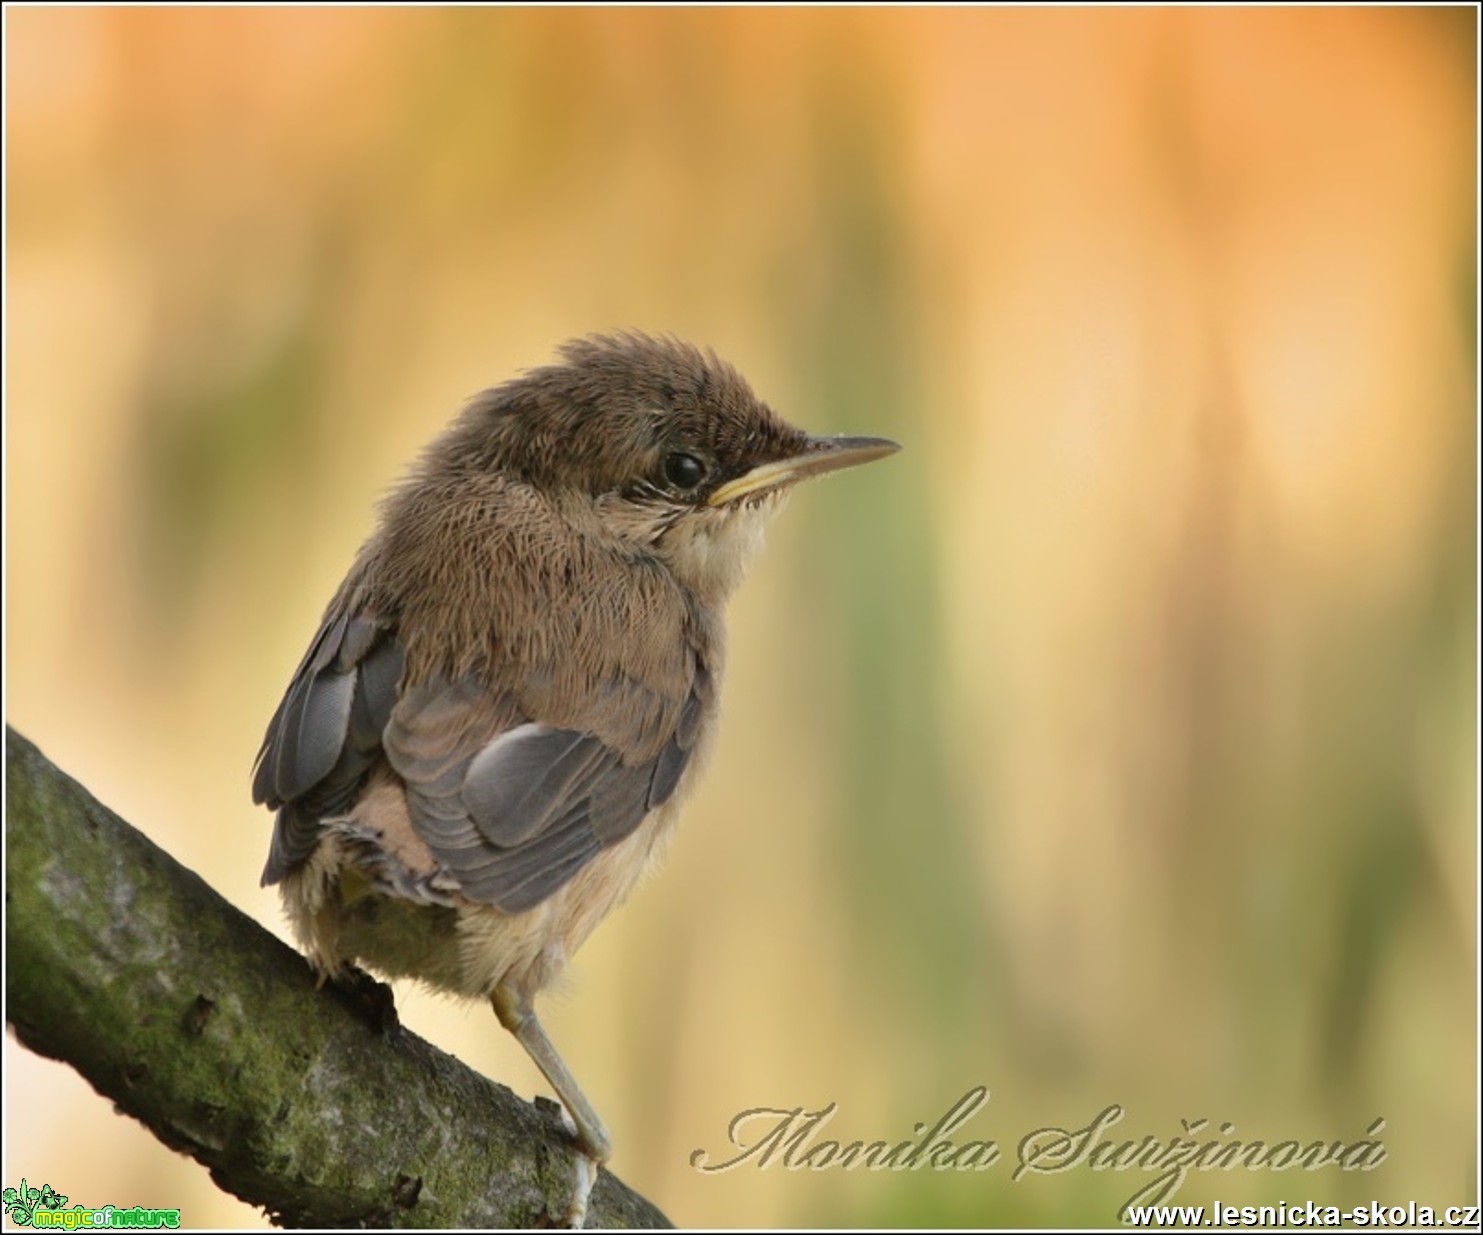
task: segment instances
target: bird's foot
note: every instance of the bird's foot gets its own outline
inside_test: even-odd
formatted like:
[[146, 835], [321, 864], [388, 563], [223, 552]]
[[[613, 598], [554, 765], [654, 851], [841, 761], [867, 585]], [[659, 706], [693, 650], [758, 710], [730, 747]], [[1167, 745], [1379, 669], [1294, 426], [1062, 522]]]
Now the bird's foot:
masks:
[[563, 1225], [569, 1230], [580, 1230], [584, 1228], [588, 1212], [589, 1199], [600, 1168], [600, 1164], [584, 1155], [578, 1155], [575, 1159], [574, 1184], [573, 1194], [562, 1219]]
[[578, 1139], [579, 1145], [574, 1161], [573, 1193], [561, 1221], [567, 1229], [580, 1230], [584, 1228], [588, 1213], [589, 1199], [601, 1168], [601, 1160], [591, 1155], [582, 1144], [582, 1139], [576, 1123], [564, 1104], [559, 1107], [563, 1125]]
[[332, 972], [320, 971], [319, 984], [321, 988], [328, 982], [335, 993], [348, 1004], [358, 1018], [380, 1033], [391, 1034], [401, 1028], [392, 988], [354, 965], [346, 964]]
[[[563, 1147], [571, 1152], [571, 1189], [564, 1204], [556, 1201], [552, 1193], [548, 1192], [547, 1222], [554, 1229], [584, 1230], [590, 1207], [590, 1199], [601, 1169], [609, 1154], [606, 1148], [596, 1149], [583, 1137], [577, 1122], [564, 1105], [538, 1094], [533, 1100], [537, 1110], [559, 1121], [565, 1131], [575, 1140], [575, 1144], [566, 1143]], [[555, 1175], [553, 1191], [560, 1186]]]

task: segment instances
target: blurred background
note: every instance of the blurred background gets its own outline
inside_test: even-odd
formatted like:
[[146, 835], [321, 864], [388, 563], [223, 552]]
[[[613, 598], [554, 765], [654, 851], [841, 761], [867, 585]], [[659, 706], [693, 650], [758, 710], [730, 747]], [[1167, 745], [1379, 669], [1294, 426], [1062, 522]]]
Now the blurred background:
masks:
[[[276, 893], [257, 888], [271, 820], [249, 802], [248, 773], [266, 722], [388, 485], [465, 400], [587, 331], [636, 326], [715, 346], [783, 415], [815, 431], [890, 434], [907, 448], [892, 461], [798, 493], [735, 602], [722, 738], [665, 868], [591, 940], [546, 1022], [615, 1136], [614, 1170], [684, 1224], [1107, 1224], [1145, 1178], [1086, 1170], [1013, 1182], [1009, 1161], [981, 1174], [691, 1169], [692, 1150], [728, 1158], [727, 1122], [743, 1108], [839, 1105], [829, 1137], [899, 1140], [982, 1083], [992, 1101], [959, 1135], [1014, 1146], [1033, 1128], [1081, 1128], [1111, 1102], [1126, 1108], [1119, 1136], [1173, 1138], [1184, 1120], [1234, 1124], [1233, 1139], [1356, 1141], [1380, 1117], [1388, 1159], [1375, 1173], [1210, 1173], [1191, 1179], [1179, 1200], [1457, 1203], [1477, 1197], [1475, 13], [1457, 9], [1150, 11], [7, 10], [7, 717], [57, 763], [257, 919], [286, 937]], [[48, 1181], [80, 1202], [181, 1207], [187, 1225], [266, 1225], [75, 1078], [6, 1040], [4, 1183]], [[399, 990], [409, 1025], [528, 1097], [546, 1087], [488, 1010]]]

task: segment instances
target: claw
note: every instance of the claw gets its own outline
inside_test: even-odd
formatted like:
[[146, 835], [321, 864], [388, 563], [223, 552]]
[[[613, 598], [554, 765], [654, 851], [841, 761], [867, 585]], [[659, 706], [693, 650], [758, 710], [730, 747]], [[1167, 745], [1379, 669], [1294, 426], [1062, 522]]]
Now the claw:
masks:
[[584, 1154], [580, 1154], [575, 1158], [574, 1191], [562, 1220], [567, 1229], [580, 1230], [584, 1228], [588, 1212], [590, 1194], [595, 1184], [600, 1167], [598, 1163]]

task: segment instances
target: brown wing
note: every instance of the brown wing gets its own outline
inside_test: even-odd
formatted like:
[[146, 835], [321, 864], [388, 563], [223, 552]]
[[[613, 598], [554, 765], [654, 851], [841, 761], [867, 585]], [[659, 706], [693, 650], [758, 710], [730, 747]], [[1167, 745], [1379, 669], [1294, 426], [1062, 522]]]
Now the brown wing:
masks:
[[512, 913], [532, 908], [556, 891], [603, 849], [628, 837], [648, 813], [671, 797], [693, 749], [712, 691], [708, 674], [693, 666], [679, 693], [661, 693], [630, 680], [603, 692], [599, 716], [594, 709], [591, 730], [549, 727], [522, 717], [509, 699], [495, 696], [473, 679], [428, 683], [407, 693], [398, 704], [384, 737], [387, 760], [405, 783], [413, 825], [467, 897]]
[[494, 693], [472, 678], [433, 681], [401, 690], [405, 653], [393, 627], [372, 617], [341, 614], [325, 620], [269, 726], [254, 772], [254, 799], [279, 811], [263, 884], [276, 883], [314, 852], [328, 818], [349, 811], [377, 760], [383, 757], [405, 783], [412, 824], [466, 897], [513, 913], [532, 908], [561, 887], [601, 850], [627, 837], [648, 813], [672, 796], [695, 744], [703, 715], [713, 702], [712, 680], [688, 651], [679, 648], [661, 687], [617, 675], [604, 688], [587, 691], [582, 706], [568, 709], [582, 727], [549, 727], [526, 716], [511, 692]]

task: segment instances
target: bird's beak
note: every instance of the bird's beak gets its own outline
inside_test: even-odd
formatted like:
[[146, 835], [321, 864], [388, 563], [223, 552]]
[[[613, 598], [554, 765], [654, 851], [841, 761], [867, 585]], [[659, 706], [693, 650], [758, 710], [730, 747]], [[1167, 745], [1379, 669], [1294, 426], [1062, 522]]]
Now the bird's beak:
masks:
[[812, 437], [801, 452], [788, 458], [763, 463], [718, 487], [709, 497], [708, 505], [715, 507], [724, 506], [741, 498], [789, 485], [803, 479], [869, 462], [897, 452], [900, 444], [887, 439], [866, 437]]

